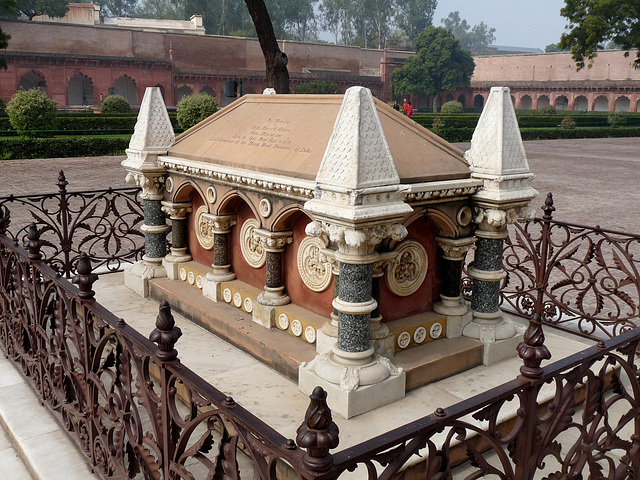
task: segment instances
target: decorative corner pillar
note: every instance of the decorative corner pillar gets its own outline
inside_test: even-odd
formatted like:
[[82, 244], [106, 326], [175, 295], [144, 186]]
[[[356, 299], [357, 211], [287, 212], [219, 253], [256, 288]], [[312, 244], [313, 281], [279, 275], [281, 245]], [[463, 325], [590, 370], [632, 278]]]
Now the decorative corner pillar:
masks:
[[268, 328], [275, 326], [275, 307], [285, 305], [290, 303], [290, 297], [284, 293], [284, 288], [282, 274], [282, 255], [287, 245], [292, 243], [293, 239], [293, 232], [289, 231], [282, 231], [276, 232], [260, 229], [253, 229], [253, 240], [260, 244], [266, 253], [266, 284], [263, 292], [258, 295], [252, 314], [253, 321], [262, 325]]
[[447, 337], [450, 338], [461, 336], [465, 320], [465, 316], [468, 312], [468, 308], [462, 299], [460, 292], [460, 286], [462, 274], [463, 263], [467, 253], [474, 245], [476, 241], [476, 237], [470, 237], [455, 239], [440, 237], [436, 237], [436, 243], [443, 253], [442, 258], [442, 265], [443, 269], [442, 276], [443, 283], [440, 299], [433, 304], [433, 311], [447, 316]]
[[299, 369], [299, 389], [308, 394], [319, 384], [329, 392], [328, 399], [330, 407], [345, 418], [360, 414], [404, 397], [406, 374], [391, 363], [388, 358], [376, 354], [371, 342], [371, 317], [378, 304], [373, 297], [373, 267], [380, 257], [375, 248], [384, 238], [403, 239], [408, 232], [400, 222], [414, 210], [403, 201], [406, 195], [390, 152], [371, 91], [362, 87], [352, 87], [347, 90], [335, 123], [333, 132], [317, 174], [313, 199], [305, 203], [304, 209], [315, 220], [306, 227], [306, 233], [313, 237], [326, 236], [337, 249], [334, 257], [339, 264], [338, 294], [332, 303], [338, 318], [337, 342], [330, 352], [318, 354], [310, 363], [301, 365]]
[[529, 203], [539, 193], [530, 186], [534, 175], [530, 172], [508, 87], [493, 87], [473, 136], [470, 150], [465, 153], [465, 158], [469, 163], [472, 170], [472, 178], [483, 180], [483, 186], [472, 198], [475, 213], [474, 220], [478, 227], [475, 233], [477, 238], [474, 264], [469, 273], [473, 280], [471, 309], [474, 319], [464, 327], [463, 335], [478, 339], [484, 344], [483, 363], [487, 365], [516, 355], [516, 347], [522, 340], [522, 328], [503, 318], [499, 307], [501, 282], [507, 276], [502, 267], [504, 239], [508, 234], [506, 225], [515, 223], [519, 217], [530, 218], [534, 212]]
[[222, 282], [228, 282], [236, 279], [235, 274], [231, 271], [231, 267], [229, 257], [229, 234], [232, 227], [236, 225], [237, 220], [235, 215], [223, 215], [221, 216], [203, 213], [202, 216], [203, 223], [199, 228], [206, 229], [205, 236], [213, 235], [214, 262], [212, 265], [212, 271], [208, 272], [203, 280], [203, 286], [202, 291], [204, 296], [216, 302], [221, 299], [221, 286]]
[[191, 202], [186, 202], [174, 203], [166, 201], [162, 201], [162, 211], [169, 216], [171, 220], [172, 244], [169, 254], [163, 258], [162, 264], [167, 273], [168, 278], [174, 280], [178, 279], [178, 264], [189, 261], [193, 258], [187, 252], [187, 215], [192, 212], [192, 206]]
[[144, 297], [148, 296], [148, 282], [150, 278], [166, 277], [166, 272], [161, 263], [166, 254], [166, 234], [169, 228], [166, 224], [161, 202], [164, 198], [164, 186], [166, 169], [158, 164], [158, 157], [167, 153], [176, 139], [159, 87], [147, 87], [129, 146], [126, 151], [127, 157], [121, 164], [127, 170], [126, 183], [134, 183], [141, 187], [144, 215], [144, 223], [141, 228], [145, 236], [145, 252], [142, 261], [136, 263], [125, 271], [124, 279], [125, 285]]
[[371, 314], [370, 337], [371, 343], [376, 353], [382, 356], [389, 358], [393, 357], [395, 353], [394, 335], [390, 333], [389, 329], [382, 321], [382, 316], [380, 313], [380, 309], [382, 282], [382, 278], [388, 265], [397, 257], [397, 252], [385, 252], [380, 254], [380, 258], [373, 264], [372, 281], [372, 296], [376, 303], [376, 307]]
[[[318, 330], [316, 340], [316, 352], [321, 354], [330, 352], [333, 347], [337, 342], [338, 334], [338, 312], [334, 307], [330, 315], [330, 320], [324, 323], [321, 329]], [[334, 300], [339, 296], [340, 262], [335, 258], [336, 251], [326, 248], [320, 250], [320, 258], [330, 264], [334, 283], [333, 296]]]

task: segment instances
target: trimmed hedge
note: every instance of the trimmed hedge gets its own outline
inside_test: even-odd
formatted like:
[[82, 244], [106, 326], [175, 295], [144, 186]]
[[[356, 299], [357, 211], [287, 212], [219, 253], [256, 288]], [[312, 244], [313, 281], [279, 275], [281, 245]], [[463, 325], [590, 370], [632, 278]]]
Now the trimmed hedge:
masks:
[[129, 145], [130, 137], [118, 138], [85, 137], [79, 136], [77, 137], [49, 138], [44, 139], [36, 138], [20, 138], [0, 139], [0, 159], [4, 160], [15, 159], [44, 158], [58, 158], [115, 155], [124, 154]]
[[[541, 140], [564, 139], [597, 138], [634, 137], [640, 137], [640, 127], [608, 127], [580, 127], [572, 129], [559, 128], [525, 128], [521, 129], [521, 135], [523, 140]], [[474, 128], [448, 128], [445, 130], [429, 129], [438, 135], [453, 143], [460, 142], [467, 142], [471, 140]]]

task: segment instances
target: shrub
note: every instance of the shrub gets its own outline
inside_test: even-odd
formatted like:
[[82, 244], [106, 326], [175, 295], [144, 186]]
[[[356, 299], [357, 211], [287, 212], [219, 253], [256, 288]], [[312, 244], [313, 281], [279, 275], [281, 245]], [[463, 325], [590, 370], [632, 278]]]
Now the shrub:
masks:
[[92, 137], [74, 136], [76, 137], [50, 138], [43, 139], [37, 138], [10, 138], [0, 139], [0, 159], [56, 158], [113, 155], [120, 155], [124, 153], [130, 142], [130, 137], [126, 136], [122, 138]]
[[321, 79], [319, 79], [309, 82], [302, 83], [294, 88], [293, 91], [294, 94], [335, 94], [338, 88], [336, 83]]
[[101, 111], [103, 114], [126, 113], [130, 112], [131, 109], [129, 101], [123, 96], [119, 95], [112, 95], [105, 98], [101, 106]]
[[550, 105], [548, 106], [542, 107], [538, 109], [537, 109], [536, 113], [539, 115], [553, 115], [557, 114], [557, 112], [556, 108]]
[[433, 119], [432, 128], [435, 130], [441, 130], [445, 128], [446, 123], [445, 118], [441, 117], [434, 117]]
[[6, 105], [3, 99], [1, 97], [0, 100], [0, 115], [4, 115], [6, 112]]
[[570, 116], [565, 116], [562, 121], [561, 123], [561, 127], [565, 129], [575, 129], [576, 127], [576, 121]]
[[460, 102], [454, 101], [449, 101], [442, 105], [441, 109], [441, 113], [446, 114], [462, 114], [463, 112], [463, 106]]
[[613, 128], [617, 128], [621, 126], [626, 125], [627, 121], [627, 118], [625, 114], [620, 112], [614, 112], [607, 115], [607, 123]]
[[217, 99], [205, 93], [184, 96], [177, 105], [177, 119], [180, 126], [185, 129], [190, 128], [211, 115], [218, 110], [218, 103]]
[[10, 101], [6, 109], [10, 121], [13, 128], [22, 136], [34, 137], [41, 136], [43, 131], [55, 129], [56, 123], [57, 103], [46, 96], [46, 94], [36, 88], [25, 91], [21, 90], [15, 93]]

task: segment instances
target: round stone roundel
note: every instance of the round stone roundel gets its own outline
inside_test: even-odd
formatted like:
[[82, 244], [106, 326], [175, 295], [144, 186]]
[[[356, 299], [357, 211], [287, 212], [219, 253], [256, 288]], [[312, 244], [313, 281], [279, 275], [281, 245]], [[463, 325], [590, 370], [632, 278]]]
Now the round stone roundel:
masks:
[[300, 276], [307, 287], [311, 290], [317, 292], [321, 292], [327, 289], [331, 282], [332, 276], [331, 264], [326, 261], [322, 261], [320, 250], [325, 247], [324, 243], [321, 239], [314, 237], [305, 237], [300, 243], [297, 254], [297, 265]]
[[245, 221], [244, 222], [241, 228], [240, 235], [240, 245], [243, 256], [247, 263], [254, 268], [260, 268], [266, 263], [266, 252], [260, 242], [253, 237], [253, 231], [260, 226], [256, 219], [252, 218]]
[[209, 229], [207, 221], [203, 218], [203, 214], [208, 212], [207, 206], [203, 205], [196, 210], [195, 217], [195, 229], [196, 237], [199, 243], [204, 249], [209, 250], [213, 249], [214, 243], [214, 235]]
[[399, 296], [408, 296], [416, 292], [425, 280], [428, 266], [428, 257], [425, 248], [418, 242], [414, 240], [407, 240], [402, 242], [394, 249], [397, 253], [395, 260], [389, 266], [386, 273], [386, 282], [391, 292]]

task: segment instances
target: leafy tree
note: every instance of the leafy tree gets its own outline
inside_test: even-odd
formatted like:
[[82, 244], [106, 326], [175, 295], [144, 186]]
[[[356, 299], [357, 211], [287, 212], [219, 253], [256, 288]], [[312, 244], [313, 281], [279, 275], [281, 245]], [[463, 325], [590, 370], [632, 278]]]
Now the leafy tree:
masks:
[[448, 90], [453, 90], [460, 87], [469, 86], [471, 77], [475, 68], [475, 64], [469, 52], [462, 49], [459, 42], [455, 38], [452, 33], [445, 28], [430, 26], [415, 39], [414, 44], [417, 54], [409, 58], [403, 67], [396, 70], [392, 73], [391, 79], [394, 95], [404, 95], [412, 93], [430, 95], [434, 96], [433, 109], [436, 113], [439, 102], [440, 92]]
[[185, 18], [185, 7], [184, 3], [171, 1], [172, 0], [142, 0], [137, 6], [135, 10], [135, 16], [142, 18], [169, 19], [179, 20]]
[[214, 113], [218, 110], [218, 102], [216, 98], [204, 93], [184, 96], [177, 105], [177, 119], [180, 126], [185, 129], [190, 128]]
[[544, 51], [547, 53], [559, 52], [566, 51], [566, 49], [560, 48], [557, 43], [552, 43], [546, 46]]
[[405, 32], [409, 40], [413, 41], [417, 35], [428, 27], [432, 25], [433, 17], [437, 4], [437, 0], [396, 0], [396, 22], [399, 28]]
[[495, 41], [495, 28], [490, 28], [483, 22], [472, 27], [468, 24], [466, 20], [460, 18], [459, 12], [455, 11], [450, 13], [448, 17], [440, 20], [446, 29], [453, 33], [456, 39], [458, 39], [462, 48], [476, 54], [486, 53], [489, 45]]
[[354, 4], [349, 0], [322, 0], [318, 10], [321, 12], [321, 26], [329, 31], [334, 37], [335, 44], [343, 43], [349, 45], [355, 36], [353, 28], [353, 20]]
[[[12, 13], [15, 6], [16, 2], [15, 0], [0, 0], [0, 15]], [[3, 32], [0, 27], [0, 50], [8, 48], [8, 42], [11, 37], [7, 34]], [[0, 57], [0, 69], [7, 69], [6, 59]]]
[[15, 2], [16, 6], [16, 12], [25, 15], [31, 21], [35, 16], [46, 15], [53, 17], [63, 17], [68, 10], [68, 6], [69, 0], [18, 0]]
[[338, 88], [336, 83], [321, 79], [319, 79], [309, 82], [305, 82], [300, 84], [293, 89], [293, 94], [335, 94]]
[[116, 17], [130, 17], [134, 16], [136, 10], [137, 0], [98, 0], [96, 3], [102, 7], [101, 12], [107, 16]]
[[[625, 50], [637, 50], [636, 58], [634, 64], [635, 68], [640, 68], [640, 3], [636, 0], [565, 0], [565, 6], [560, 12], [568, 21], [567, 32], [563, 33], [559, 45], [562, 48], [570, 49], [577, 66], [578, 70], [584, 68], [587, 60], [591, 63], [597, 55], [597, 51], [602, 49], [606, 40], [611, 40]], [[623, 55], [628, 56], [628, 51]]]
[[101, 106], [101, 112], [106, 114], [117, 113], [127, 113], [131, 110], [129, 101], [123, 96], [119, 95], [112, 95], [105, 98]]
[[20, 135], [31, 137], [39, 136], [41, 130], [42, 131], [55, 129], [57, 106], [56, 102], [46, 96], [43, 92], [36, 88], [25, 91], [21, 90], [15, 93], [7, 106], [6, 111], [12, 126]]

